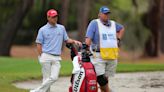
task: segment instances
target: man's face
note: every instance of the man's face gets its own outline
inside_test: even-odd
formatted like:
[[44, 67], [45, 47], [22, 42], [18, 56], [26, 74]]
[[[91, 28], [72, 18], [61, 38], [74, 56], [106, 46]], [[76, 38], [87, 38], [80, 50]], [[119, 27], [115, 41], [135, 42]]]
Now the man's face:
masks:
[[99, 18], [103, 21], [105, 22], [108, 21], [110, 17], [109, 18], [109, 13], [104, 13], [106, 14], [102, 13], [99, 13]]
[[47, 16], [48, 22], [53, 23], [51, 24], [56, 24], [58, 19], [58, 17], [56, 16], [50, 17], [52, 16]]

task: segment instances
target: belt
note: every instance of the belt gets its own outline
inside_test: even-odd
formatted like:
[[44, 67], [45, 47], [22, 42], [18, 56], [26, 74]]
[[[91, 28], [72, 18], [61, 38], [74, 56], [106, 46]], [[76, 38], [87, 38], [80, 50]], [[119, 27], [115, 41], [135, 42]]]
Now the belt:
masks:
[[100, 52], [100, 50], [92, 49], [92, 51], [96, 52]]
[[43, 52], [43, 53], [54, 56], [61, 56], [59, 54], [55, 54], [47, 53]]
[[61, 55], [53, 54], [49, 54], [55, 56], [59, 56]]

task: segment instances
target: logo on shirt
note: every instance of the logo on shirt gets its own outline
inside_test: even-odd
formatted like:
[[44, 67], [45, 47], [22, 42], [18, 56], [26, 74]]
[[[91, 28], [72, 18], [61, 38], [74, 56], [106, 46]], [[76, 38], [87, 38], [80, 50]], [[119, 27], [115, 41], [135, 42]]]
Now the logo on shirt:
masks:
[[111, 39], [115, 39], [114, 35], [112, 34], [102, 34], [102, 39], [104, 40]]
[[102, 34], [102, 36], [103, 40], [107, 40], [107, 34]]
[[46, 34], [46, 38], [48, 39], [51, 38], [51, 34], [47, 33], [49, 34]]

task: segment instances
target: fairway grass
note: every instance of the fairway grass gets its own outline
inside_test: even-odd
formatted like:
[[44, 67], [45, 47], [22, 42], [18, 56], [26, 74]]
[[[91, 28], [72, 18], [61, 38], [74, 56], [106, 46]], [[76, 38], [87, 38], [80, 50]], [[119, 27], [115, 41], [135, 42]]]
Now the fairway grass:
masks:
[[[19, 89], [13, 86], [12, 83], [17, 81], [21, 81], [31, 79], [36, 79], [40, 78], [41, 80], [41, 67], [37, 60], [35, 59], [26, 59], [2, 57], [0, 57], [0, 92], [28, 92], [28, 91], [23, 89]], [[164, 64], [148, 63], [124, 63], [122, 62], [118, 64], [117, 72], [133, 72], [150, 71], [164, 71]], [[62, 68], [61, 66], [60, 76], [67, 76], [71, 75], [72, 68], [72, 64], [71, 61], [62, 61], [61, 64]]]

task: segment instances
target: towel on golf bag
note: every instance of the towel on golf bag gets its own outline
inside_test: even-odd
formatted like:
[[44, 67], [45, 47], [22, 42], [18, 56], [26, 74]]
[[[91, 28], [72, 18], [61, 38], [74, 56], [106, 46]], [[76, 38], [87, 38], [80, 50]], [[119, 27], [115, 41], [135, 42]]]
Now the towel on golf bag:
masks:
[[73, 59], [72, 64], [73, 62], [73, 67], [72, 74], [76, 74], [79, 73], [80, 69], [80, 65], [78, 61], [78, 56], [75, 56]]

